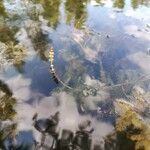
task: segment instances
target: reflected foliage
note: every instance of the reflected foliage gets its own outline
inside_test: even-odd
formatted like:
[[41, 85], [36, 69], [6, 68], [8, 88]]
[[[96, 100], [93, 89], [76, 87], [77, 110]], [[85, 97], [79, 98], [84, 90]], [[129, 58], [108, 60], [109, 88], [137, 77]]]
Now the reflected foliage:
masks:
[[[148, 0], [131, 0], [131, 5], [133, 9], [136, 9], [141, 5], [149, 6], [150, 5], [150, 1]], [[125, 0], [115, 0], [114, 3], [114, 7], [121, 9], [123, 9], [125, 5]]]
[[47, 60], [47, 58], [45, 54], [45, 52], [48, 48], [48, 43], [49, 43], [48, 39], [48, 35], [43, 33], [42, 29], [41, 28], [41, 23], [38, 21], [28, 20], [27, 23], [26, 29], [28, 37], [29, 37], [32, 43], [33, 47], [36, 52], [38, 52], [39, 55], [42, 60]]
[[15, 41], [15, 37], [14, 39], [15, 34], [17, 31], [18, 30], [14, 28], [12, 29], [11, 29], [7, 26], [6, 25], [2, 25], [2, 27], [0, 24], [0, 34], [1, 32], [0, 37], [0, 41], [6, 43], [4, 42]]
[[36, 2], [38, 2], [43, 6], [44, 10], [43, 14], [44, 18], [48, 21], [49, 26], [53, 27], [51, 28], [56, 28], [59, 22], [60, 12], [59, 10], [61, 2], [60, 4], [60, 0], [39, 0]]
[[12, 60], [13, 64], [19, 65], [17, 64], [22, 64], [23, 60], [26, 55], [26, 49], [25, 49], [20, 45], [16, 45], [12, 42], [9, 42], [7, 45], [6, 55], [6, 59], [11, 60]]
[[7, 15], [3, 2], [3, 0], [0, 0], [0, 16], [7, 17]]
[[149, 6], [150, 5], [150, 1], [148, 0], [131, 0], [131, 4], [133, 9], [136, 9], [141, 5]]
[[45, 51], [47, 50], [48, 46], [48, 42], [47, 35], [43, 34], [42, 31], [38, 31], [40, 32], [37, 32], [36, 36], [31, 38], [35, 51], [37, 51], [41, 59], [47, 61], [47, 56], [46, 58]]
[[121, 9], [123, 9], [125, 5], [125, 0], [115, 0], [114, 3], [114, 7]]
[[4, 84], [1, 80], [0, 83], [0, 113], [1, 111], [0, 119], [1, 121], [9, 119], [13, 119], [13, 118], [16, 113], [13, 107], [15, 105], [16, 101], [12, 96], [12, 92], [10, 90], [7, 86], [8, 85]]
[[[63, 2], [66, 15], [66, 23], [80, 29], [84, 27], [87, 17], [87, 5], [90, 0], [68, 0], [64, 1], [58, 0], [38, 0], [35, 2], [42, 5], [43, 9], [43, 13], [37, 12], [36, 7], [37, 6], [28, 8], [30, 1], [25, 1], [27, 3], [25, 11], [26, 12], [12, 18], [11, 22], [20, 21], [22, 17], [25, 21], [19, 27], [24, 27], [27, 33], [27, 38], [30, 38], [32, 45], [39, 55], [41, 60], [47, 60], [45, 53], [49, 46], [50, 41], [48, 39], [48, 35], [44, 33], [44, 31], [54, 38], [54, 44], [57, 48], [56, 54], [61, 55], [60, 59], [56, 59], [56, 64], [60, 64], [59, 71], [65, 73], [59, 77], [66, 83], [74, 89], [66, 89], [65, 86], [60, 88], [60, 91], [66, 91], [75, 98], [79, 114], [85, 116], [90, 115], [95, 119], [105, 122], [108, 120], [112, 123], [112, 118], [115, 123], [115, 132], [105, 137], [105, 149], [108, 150], [131, 150], [135, 149], [137, 150], [142, 149], [149, 150], [150, 146], [150, 133], [149, 124], [146, 123], [142, 117], [147, 117], [147, 114], [149, 105], [143, 100], [143, 96], [137, 92], [132, 92], [133, 96], [126, 95], [133, 100], [134, 104], [127, 104], [128, 100], [122, 100], [121, 104], [117, 101], [117, 105], [121, 108], [123, 113], [115, 113], [116, 106], [113, 105], [113, 100], [120, 95], [130, 94], [131, 94], [130, 89], [124, 94], [123, 91], [120, 87], [111, 89], [113, 96], [111, 92], [101, 88], [106, 86], [108, 76], [105, 73], [105, 68], [103, 68], [103, 62], [99, 62], [99, 65], [97, 65], [97, 60], [100, 59], [100, 50], [104, 48], [98, 46], [101, 41], [93, 31], [94, 37], [89, 32], [89, 38], [87, 38], [87, 34], [78, 32], [74, 32], [72, 38], [69, 33], [70, 41], [64, 38], [61, 45], [57, 40], [62, 35], [55, 36], [58, 32], [49, 33], [51, 28], [47, 27], [47, 20], [49, 26], [56, 29], [59, 23], [60, 17], [61, 2]], [[90, 150], [92, 139], [91, 135], [94, 129], [90, 127], [91, 121], [85, 121], [83, 124], [79, 125], [77, 130], [74, 134], [72, 130], [62, 129], [62, 135], [58, 140], [58, 133], [56, 129], [58, 125], [59, 119], [56, 114], [48, 118], [41, 119], [40, 120], [36, 113], [33, 118], [33, 127], [42, 134], [41, 143], [35, 142], [40, 148], [45, 146], [46, 136], [49, 135], [56, 141], [56, 145], [51, 149], [66, 150], [72, 149], [77, 150]], [[12, 93], [6, 84], [0, 81], [0, 148], [4, 149], [3, 146], [3, 142], [9, 135], [12, 142], [15, 134], [16, 124], [10, 124], [3, 127], [2, 123], [9, 120], [12, 121], [16, 113], [14, 107], [17, 101], [12, 97]], [[15, 66], [21, 71], [24, 64], [24, 60], [26, 56], [26, 49], [17, 43], [14, 37], [18, 29], [12, 29], [4, 25], [0, 26], [0, 43], [3, 47], [4, 53], [3, 58]], [[89, 72], [99, 72], [94, 70], [95, 66], [99, 66], [100, 72], [99, 71], [101, 82], [95, 79], [95, 75], [90, 75], [91, 78], [86, 82], [85, 79]], [[149, 1], [147, 0], [132, 0], [132, 7], [137, 9], [139, 5], [148, 5]], [[125, 5], [125, 0], [114, 0], [114, 7], [121, 9], [123, 9]], [[0, 1], [0, 15], [7, 16], [3, 3], [3, 1]], [[124, 81], [130, 77], [121, 77], [121, 73], [117, 75], [120, 77], [119, 81]], [[31, 89], [33, 86], [33, 79], [37, 80], [37, 78], [35, 77], [31, 79]], [[38, 98], [38, 91], [36, 91], [33, 95], [31, 90], [31, 98], [35, 94]], [[61, 48], [67, 50], [63, 56]], [[103, 2], [100, 0], [95, 0], [99, 5]], [[54, 72], [53, 64], [51, 62], [51, 70]], [[111, 41], [111, 37], [108, 36], [108, 41]], [[91, 26], [97, 26], [95, 22]], [[38, 99], [43, 99], [44, 95], [43, 95]], [[134, 73], [131, 77], [136, 78]], [[30, 149], [26, 148], [21, 147], [20, 149]], [[10, 149], [14, 149], [12, 144]], [[115, 115], [120, 116], [116, 119]], [[40, 16], [42, 14], [45, 20]], [[126, 76], [124, 72], [124, 68], [122, 73]], [[62, 45], [65, 44], [65, 49]], [[88, 60], [89, 64], [84, 59]], [[130, 87], [123, 87], [128, 89]], [[28, 71], [29, 70], [27, 67], [27, 75]], [[26, 5], [23, 2], [22, 5]], [[47, 146], [50, 149], [50, 145]], [[62, 65], [59, 63], [63, 62]], [[37, 65], [35, 60], [35, 65]], [[109, 96], [110, 93], [111, 99]]]
[[6, 60], [8, 64], [9, 63], [15, 65], [15, 66], [21, 68], [18, 66], [22, 66], [24, 63], [24, 59], [26, 55], [26, 49], [22, 46], [18, 44], [16, 44], [13, 42], [7, 42], [6, 44], [2, 43], [0, 43], [2, 54], [5, 59], [5, 62]]
[[[17, 40], [15, 39], [15, 35], [18, 29], [14, 27], [13, 29], [12, 27], [12, 29], [6, 26], [2, 25], [1, 27], [0, 25], [0, 33], [1, 31], [0, 38], [0, 48], [2, 56], [1, 61], [2, 62], [4, 62], [12, 64], [16, 67], [19, 72], [23, 71], [22, 70], [22, 66], [24, 65], [24, 59], [26, 55], [26, 49], [22, 46], [18, 44], [17, 45]], [[3, 65], [3, 63], [0, 64]]]
[[[108, 135], [105, 140], [105, 145], [106, 149], [114, 148], [112, 149], [114, 150], [119, 149], [124, 150], [128, 149], [129, 150], [133, 150], [133, 149], [137, 150], [141, 150], [141, 149], [145, 150], [149, 150], [150, 148], [150, 128], [149, 123], [145, 122], [141, 114], [141, 112], [143, 112], [146, 106], [143, 106], [146, 104], [149, 109], [149, 104], [145, 101], [143, 100], [145, 95], [147, 95], [142, 89], [138, 87], [139, 88], [135, 87], [133, 91], [133, 103], [128, 102], [125, 100], [116, 100], [115, 105], [115, 109], [119, 116], [116, 121], [115, 129], [114, 133]], [[139, 106], [142, 108], [137, 107]]]
[[78, 2], [75, 0], [67, 0], [65, 4], [66, 17], [66, 21], [68, 25], [69, 24], [73, 23], [75, 27], [79, 29], [82, 28], [86, 20], [87, 16], [86, 3], [87, 5], [88, 0], [81, 0]]
[[12, 93], [8, 87], [4, 82], [0, 80], [0, 148], [4, 148], [4, 144], [3, 142], [8, 136], [12, 137], [14, 135], [14, 131], [16, 127], [16, 124], [14, 124], [10, 122], [11, 123], [5, 123], [7, 124], [3, 125], [3, 121], [10, 120], [12, 120], [16, 114], [15, 110], [14, 109], [14, 105], [16, 104], [16, 100], [12, 97]]
[[101, 5], [105, 5], [104, 4], [102, 0], [95, 0], [96, 3]]

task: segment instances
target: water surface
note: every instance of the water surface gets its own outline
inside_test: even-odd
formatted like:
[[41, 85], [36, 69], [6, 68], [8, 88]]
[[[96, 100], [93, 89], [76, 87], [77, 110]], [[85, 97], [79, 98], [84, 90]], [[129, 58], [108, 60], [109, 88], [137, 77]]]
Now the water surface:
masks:
[[[16, 138], [19, 146], [22, 142], [33, 147], [34, 140], [40, 141], [41, 133], [36, 130], [33, 126], [32, 116], [37, 112], [40, 118], [46, 118], [58, 111], [60, 112], [60, 118], [59, 129], [68, 129], [75, 132], [80, 122], [87, 119], [91, 120], [93, 126], [95, 130], [93, 134], [93, 142], [98, 143], [103, 142], [103, 138], [115, 129], [116, 119], [114, 101], [117, 99], [124, 99], [128, 102], [132, 102], [131, 98], [134, 89], [140, 88], [149, 96], [150, 86], [150, 16], [150, 0], [82, 0], [78, 1], [74, 0], [23, 0], [0, 0], [0, 82], [2, 97], [4, 93], [10, 97], [14, 97], [13, 103], [6, 109], [12, 109], [12, 112], [2, 112], [1, 122], [13, 122], [17, 124], [16, 131], [18, 134]], [[54, 76], [50, 71], [50, 65], [48, 52], [52, 46], [54, 50], [54, 68], [57, 76], [61, 82], [57, 83]], [[149, 104], [150, 97], [147, 95], [146, 100]], [[148, 116], [144, 119], [149, 122]]]

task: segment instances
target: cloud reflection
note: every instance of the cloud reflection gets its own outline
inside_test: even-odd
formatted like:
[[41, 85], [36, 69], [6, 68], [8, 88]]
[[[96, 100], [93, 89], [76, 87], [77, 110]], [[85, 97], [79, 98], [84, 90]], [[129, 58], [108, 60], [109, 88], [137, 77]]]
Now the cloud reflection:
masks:
[[129, 26], [125, 26], [125, 32], [131, 35], [133, 35], [138, 38], [144, 39], [150, 41], [150, 36], [149, 32], [148, 32], [144, 30], [139, 31], [137, 26], [135, 25], [127, 25]]
[[129, 56], [128, 59], [129, 57], [129, 61], [130, 60], [139, 66], [142, 71], [146, 74], [150, 74], [150, 56], [145, 53], [141, 52], [138, 52], [134, 54]]
[[59, 93], [55, 93], [51, 96], [42, 98], [40, 101], [35, 104], [35, 103], [32, 105], [22, 102], [24, 103], [19, 103], [16, 107], [17, 113], [18, 111], [17, 120], [19, 124], [18, 126], [18, 130], [28, 130], [33, 129], [32, 124], [32, 117], [35, 112], [37, 112], [38, 113], [40, 118], [44, 118], [49, 116], [58, 110], [60, 113], [60, 118], [59, 127], [57, 128], [64, 129], [69, 129], [75, 132], [77, 129], [78, 125], [81, 121], [89, 119], [92, 121], [95, 131], [93, 137], [94, 135], [95, 140], [98, 140], [98, 138], [102, 139], [101, 138], [113, 130], [113, 126], [109, 124], [102, 122], [100, 122], [89, 116], [81, 116], [78, 111], [75, 99], [73, 96], [65, 92], [61, 92]]

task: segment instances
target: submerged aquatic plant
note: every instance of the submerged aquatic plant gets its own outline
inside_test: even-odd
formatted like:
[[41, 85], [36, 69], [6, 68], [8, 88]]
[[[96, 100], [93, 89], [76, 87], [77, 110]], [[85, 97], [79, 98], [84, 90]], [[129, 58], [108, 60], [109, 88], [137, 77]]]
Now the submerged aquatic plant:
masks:
[[14, 139], [15, 134], [16, 124], [15, 125], [12, 121], [16, 114], [16, 111], [14, 109], [14, 105], [16, 104], [16, 100], [12, 97], [12, 93], [6, 84], [1, 81], [0, 82], [0, 148], [3, 148], [4, 150], [4, 142], [8, 137], [12, 139]]
[[14, 109], [15, 108], [13, 108], [16, 103], [16, 100], [12, 97], [12, 93], [11, 92], [7, 86], [8, 85], [4, 84], [1, 80], [0, 82], [0, 121], [4, 121], [8, 119], [12, 120], [16, 113]]
[[17, 101], [13, 98], [7, 95], [3, 95], [5, 96], [0, 97], [0, 113], [1, 111], [0, 120], [14, 119], [12, 118], [14, 117], [16, 113], [14, 109], [13, 110], [13, 106], [16, 102]]
[[[113, 145], [114, 149], [119, 149], [123, 150], [130, 149], [141, 150], [139, 149], [148, 150], [150, 149], [150, 124], [145, 121], [144, 120], [140, 114], [140, 113], [135, 103], [126, 102], [128, 101], [122, 99], [121, 101], [120, 99], [115, 101], [115, 109], [119, 116], [116, 121], [115, 130], [112, 134], [108, 135], [105, 140], [105, 146], [108, 147]], [[135, 101], [139, 101], [137, 98]], [[138, 93], [139, 94], [137, 91], [136, 94]]]
[[7, 42], [6, 44], [1, 42], [0, 43], [1, 55], [2, 55], [1, 57], [3, 58], [3, 62], [1, 63], [5, 62], [6, 63], [12, 64], [17, 66], [18, 64], [18, 66], [23, 64], [25, 56], [26, 56], [26, 49], [22, 46], [18, 44], [16, 44], [13, 42]]
[[17, 45], [12, 42], [8, 42], [6, 46], [7, 50], [6, 49], [5, 55], [7, 60], [12, 61], [13, 64], [20, 64], [23, 60], [26, 55], [26, 49], [20, 45], [18, 43]]
[[[137, 150], [143, 148], [146, 150], [148, 150], [150, 148], [150, 144], [147, 143], [150, 143], [150, 129], [149, 124], [148, 124], [132, 109], [130, 109], [125, 111], [124, 115], [120, 115], [122, 116], [117, 120], [116, 128], [117, 132], [124, 132], [125, 136], [130, 140], [134, 142], [135, 142], [135, 149]], [[121, 109], [126, 110], [123, 108], [129, 108], [129, 106], [127, 106], [124, 102], [124, 106], [122, 105]]]

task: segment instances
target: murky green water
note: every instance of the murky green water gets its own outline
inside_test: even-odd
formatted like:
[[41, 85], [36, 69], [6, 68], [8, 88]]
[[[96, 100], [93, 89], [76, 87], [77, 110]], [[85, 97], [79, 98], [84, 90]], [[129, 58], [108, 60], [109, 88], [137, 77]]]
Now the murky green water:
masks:
[[[89, 150], [111, 150], [150, 149], [150, 131], [149, 127], [150, 123], [150, 27], [150, 0], [62, 0], [0, 0], [0, 103], [0, 148], [5, 149], [36, 149], [51, 149], [52, 137], [60, 141], [55, 144], [57, 150], [69, 150], [67, 146], [72, 144], [75, 145], [74, 149]], [[49, 51], [52, 46], [54, 50], [54, 60], [52, 65], [49, 60]], [[49, 117], [57, 112], [59, 111], [59, 118], [53, 117], [52, 129]], [[85, 134], [85, 130], [88, 138], [82, 139]], [[80, 129], [82, 134], [74, 133]], [[33, 117], [35, 113], [38, 113], [38, 117]], [[90, 133], [92, 127], [95, 131]], [[73, 140], [69, 141], [73, 135], [74, 134]], [[87, 124], [90, 120], [92, 125]]]

